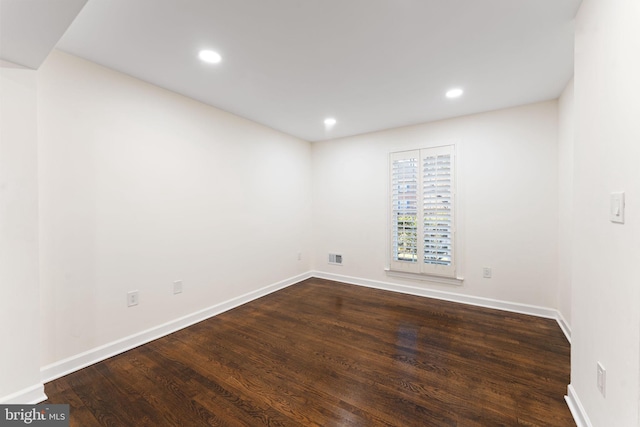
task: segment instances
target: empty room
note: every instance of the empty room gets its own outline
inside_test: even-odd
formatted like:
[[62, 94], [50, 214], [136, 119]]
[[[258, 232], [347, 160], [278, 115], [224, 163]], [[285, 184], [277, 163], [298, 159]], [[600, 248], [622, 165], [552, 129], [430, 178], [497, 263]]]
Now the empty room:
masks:
[[640, 77], [640, 1], [629, 0], [0, 0], [0, 368], [0, 425], [143, 426], [520, 426], [640, 427], [640, 287], [632, 275], [640, 263]]

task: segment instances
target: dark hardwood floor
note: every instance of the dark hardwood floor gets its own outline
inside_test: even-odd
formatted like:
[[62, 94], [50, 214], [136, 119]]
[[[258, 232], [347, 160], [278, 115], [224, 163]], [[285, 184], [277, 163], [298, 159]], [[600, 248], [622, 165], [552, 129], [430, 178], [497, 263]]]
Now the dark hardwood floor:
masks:
[[71, 404], [71, 426], [301, 426], [576, 426], [563, 399], [570, 377], [570, 347], [555, 321], [551, 320], [365, 288], [317, 279], [310, 279], [135, 349], [46, 384], [47, 402]]

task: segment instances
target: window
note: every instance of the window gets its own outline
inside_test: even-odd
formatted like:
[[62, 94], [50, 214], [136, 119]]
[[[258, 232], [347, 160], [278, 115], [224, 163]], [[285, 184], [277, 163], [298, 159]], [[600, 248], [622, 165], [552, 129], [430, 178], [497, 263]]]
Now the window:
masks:
[[390, 229], [391, 254], [390, 269], [394, 271], [450, 277], [455, 277], [455, 193], [454, 146], [445, 146], [426, 149], [394, 153], [390, 155], [391, 194]]

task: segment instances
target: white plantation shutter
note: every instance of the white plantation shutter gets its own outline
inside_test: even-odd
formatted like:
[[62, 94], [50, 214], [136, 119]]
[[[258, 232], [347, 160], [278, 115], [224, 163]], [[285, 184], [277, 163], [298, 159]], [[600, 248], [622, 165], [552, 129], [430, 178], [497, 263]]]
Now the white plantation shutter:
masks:
[[415, 151], [392, 154], [391, 163], [391, 221], [392, 225], [391, 240], [392, 252], [391, 261], [394, 267], [401, 270], [419, 272], [419, 254], [420, 250], [418, 226], [419, 222], [418, 188], [420, 176], [419, 151]]
[[394, 270], [450, 277], [455, 277], [455, 195], [454, 152], [453, 145], [391, 154], [391, 253], [390, 268]]
[[451, 146], [421, 150], [422, 175], [423, 229], [424, 250], [423, 257], [424, 267], [422, 272], [448, 276], [454, 276], [454, 253], [453, 249], [454, 225], [454, 186], [453, 163], [453, 150]]

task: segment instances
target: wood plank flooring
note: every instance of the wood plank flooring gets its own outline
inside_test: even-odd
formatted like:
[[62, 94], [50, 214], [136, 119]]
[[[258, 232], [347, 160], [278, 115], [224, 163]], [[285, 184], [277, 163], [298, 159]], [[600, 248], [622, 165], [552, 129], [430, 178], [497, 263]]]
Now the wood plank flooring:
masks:
[[310, 279], [45, 385], [49, 403], [70, 403], [72, 426], [429, 426], [575, 426], [563, 397], [570, 379], [570, 347], [555, 321], [332, 282], [319, 279]]

